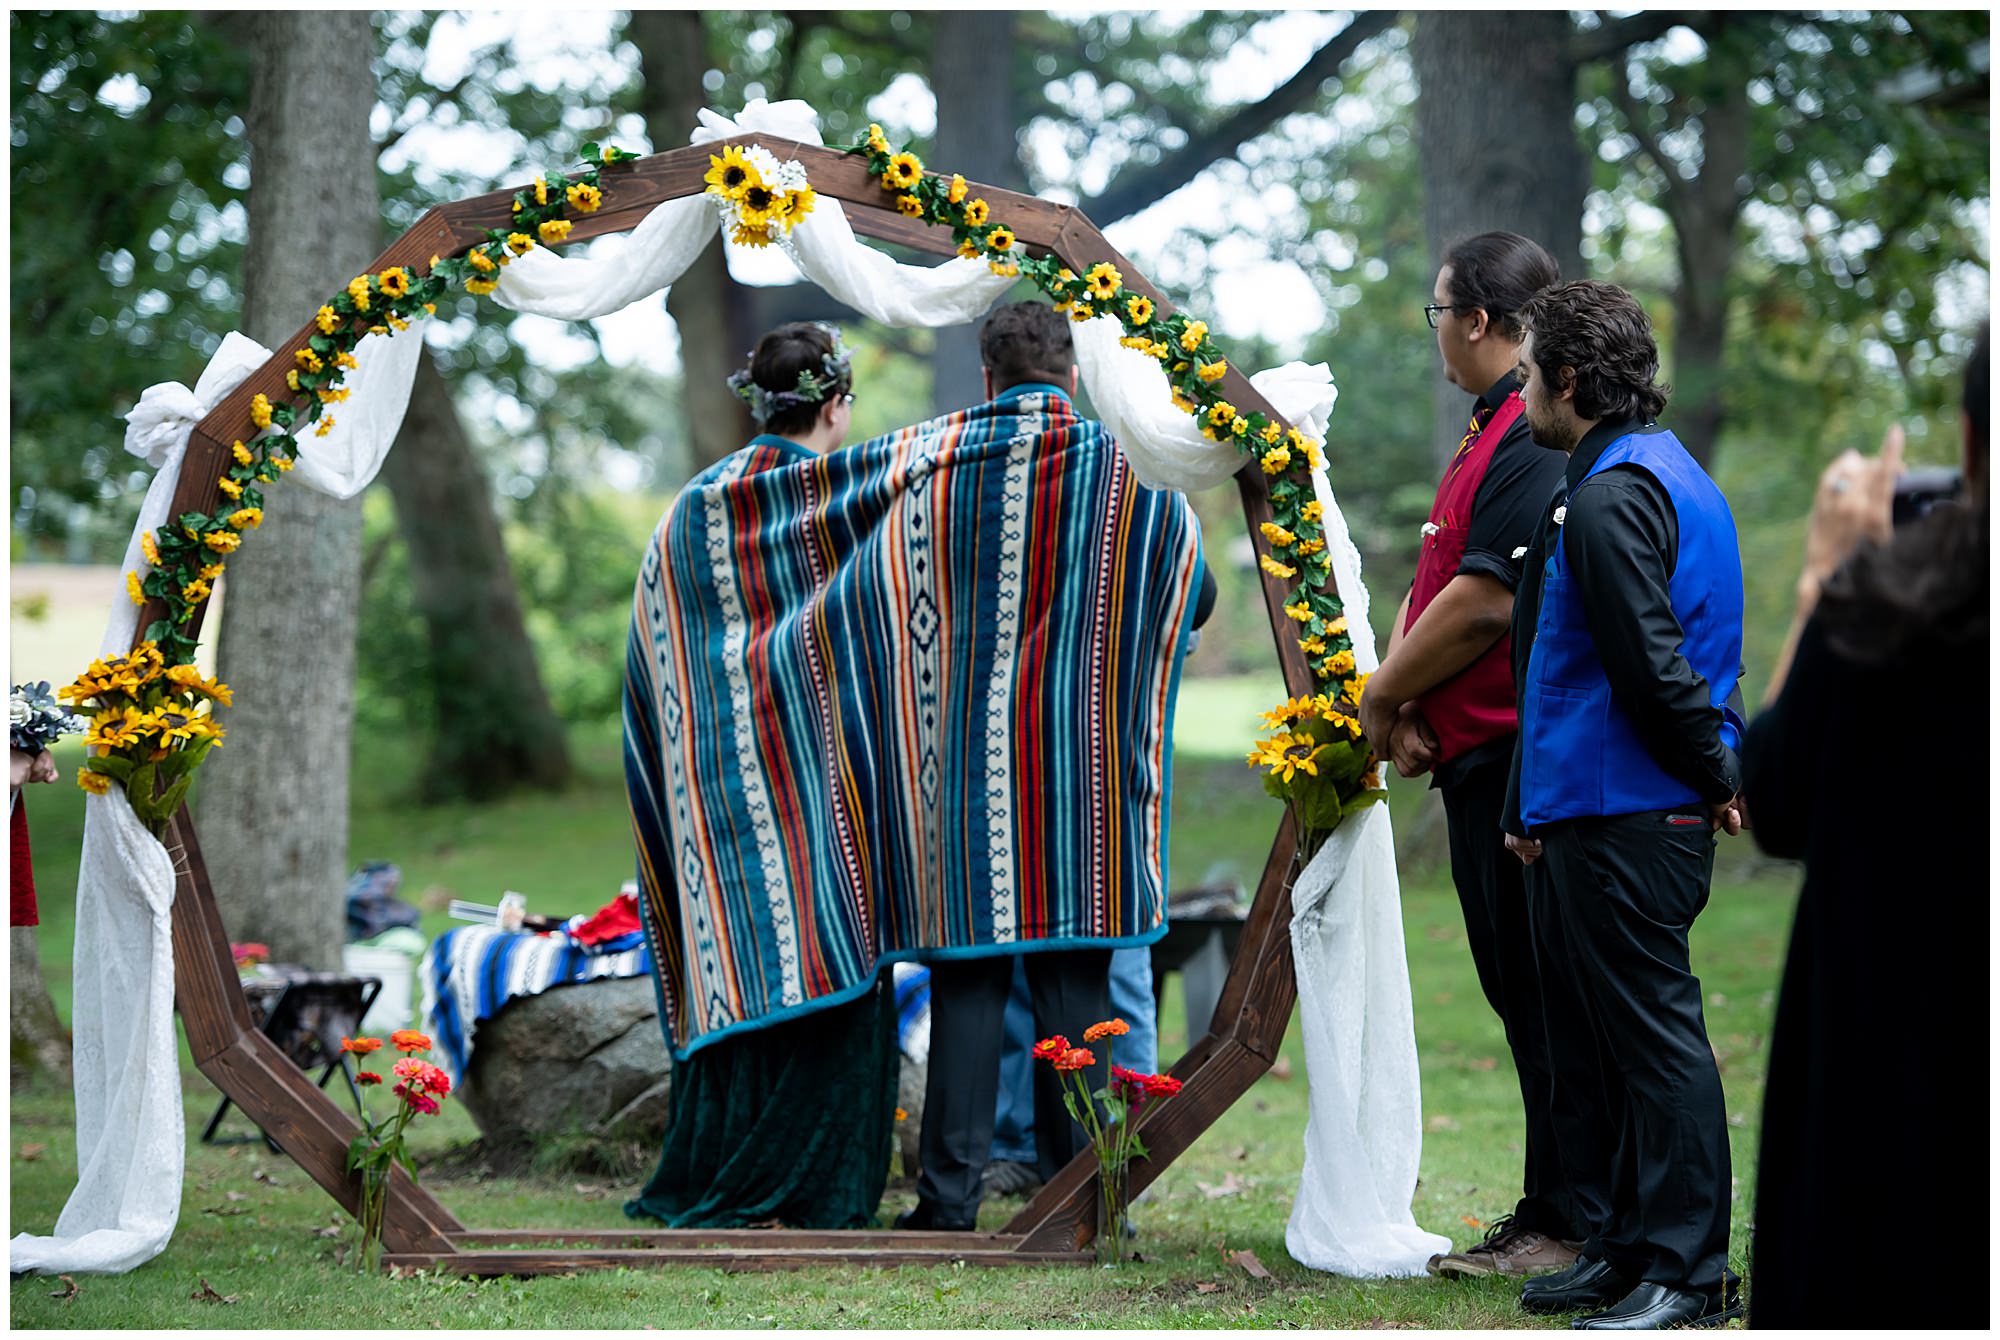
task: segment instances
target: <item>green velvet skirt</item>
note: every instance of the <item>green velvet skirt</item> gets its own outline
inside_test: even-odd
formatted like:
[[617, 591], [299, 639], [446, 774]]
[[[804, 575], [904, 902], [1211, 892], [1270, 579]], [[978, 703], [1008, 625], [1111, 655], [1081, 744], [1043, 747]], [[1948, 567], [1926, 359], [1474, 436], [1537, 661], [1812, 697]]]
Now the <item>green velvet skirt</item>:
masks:
[[832, 1230], [873, 1227], [889, 1173], [900, 1065], [893, 991], [879, 983], [859, 999], [713, 1043], [673, 1067], [669, 1118], [659, 1166], [639, 1197], [624, 1206], [632, 1218], [654, 1218], [673, 1228], [740, 1228], [777, 1223], [796, 1228]]

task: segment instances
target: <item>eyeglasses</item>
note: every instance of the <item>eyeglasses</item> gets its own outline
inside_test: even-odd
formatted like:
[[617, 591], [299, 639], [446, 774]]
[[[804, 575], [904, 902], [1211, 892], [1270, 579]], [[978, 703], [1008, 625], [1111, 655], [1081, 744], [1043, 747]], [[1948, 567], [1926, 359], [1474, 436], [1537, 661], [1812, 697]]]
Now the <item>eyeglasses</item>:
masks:
[[1447, 311], [1458, 311], [1457, 307], [1453, 305], [1426, 304], [1424, 309], [1430, 328], [1434, 330], [1438, 328], [1438, 314]]

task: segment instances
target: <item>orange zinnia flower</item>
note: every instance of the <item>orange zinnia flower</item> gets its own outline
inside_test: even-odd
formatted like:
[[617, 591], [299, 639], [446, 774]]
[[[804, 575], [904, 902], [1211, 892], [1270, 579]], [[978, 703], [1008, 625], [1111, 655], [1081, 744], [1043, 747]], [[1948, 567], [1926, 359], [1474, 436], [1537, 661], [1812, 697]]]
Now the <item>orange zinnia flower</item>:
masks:
[[1095, 1062], [1095, 1055], [1087, 1048], [1071, 1048], [1053, 1062], [1057, 1070], [1074, 1071], [1089, 1067]]
[[1040, 1041], [1032, 1050], [1030, 1055], [1036, 1059], [1058, 1060], [1071, 1049], [1068, 1039], [1060, 1034]]
[[402, 1029], [392, 1033], [390, 1041], [395, 1048], [406, 1053], [420, 1051], [426, 1051], [432, 1048], [433, 1042], [427, 1035], [412, 1029]]
[[1129, 1025], [1120, 1017], [1090, 1025], [1085, 1031], [1083, 1037], [1086, 1042], [1095, 1042], [1104, 1038], [1124, 1035], [1129, 1032]]
[[352, 1038], [343, 1036], [341, 1044], [341, 1052], [357, 1055], [365, 1055], [379, 1050], [383, 1045], [381, 1039], [372, 1037]]

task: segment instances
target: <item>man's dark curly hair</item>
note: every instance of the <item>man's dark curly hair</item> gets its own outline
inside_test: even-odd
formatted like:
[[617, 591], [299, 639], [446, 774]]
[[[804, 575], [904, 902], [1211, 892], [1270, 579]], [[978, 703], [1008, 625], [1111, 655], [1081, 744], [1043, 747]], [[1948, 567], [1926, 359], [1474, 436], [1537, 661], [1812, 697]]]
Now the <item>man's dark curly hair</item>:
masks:
[[1525, 302], [1519, 315], [1533, 335], [1530, 354], [1551, 394], [1574, 387], [1573, 410], [1583, 419], [1615, 422], [1628, 419], [1655, 420], [1666, 406], [1669, 388], [1657, 382], [1659, 357], [1648, 316], [1635, 299], [1623, 288], [1593, 281], [1576, 281], [1540, 290]]
[[991, 314], [980, 329], [981, 360], [991, 373], [994, 393], [1024, 382], [1043, 382], [1067, 387], [1069, 370], [1075, 363], [1069, 320], [1046, 303], [1025, 301], [1003, 305]]

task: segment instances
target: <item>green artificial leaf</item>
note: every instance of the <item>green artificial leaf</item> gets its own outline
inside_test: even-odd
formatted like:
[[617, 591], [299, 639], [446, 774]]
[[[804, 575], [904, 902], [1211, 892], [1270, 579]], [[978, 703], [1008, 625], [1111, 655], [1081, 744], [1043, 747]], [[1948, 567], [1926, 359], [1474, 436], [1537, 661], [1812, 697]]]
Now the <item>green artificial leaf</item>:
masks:
[[334, 350], [333, 342], [329, 337], [323, 334], [316, 333], [309, 337], [308, 346], [312, 351], [323, 356], [331, 354]]
[[108, 776], [122, 783], [126, 782], [131, 775], [135, 765], [132, 760], [114, 755], [100, 755], [88, 759], [85, 764], [86, 769]]
[[146, 634], [146, 640], [164, 645], [167, 640], [175, 636], [175, 631], [170, 623], [163, 619], [154, 621], [148, 628]]
[[143, 821], [153, 825], [160, 817], [158, 806], [153, 793], [157, 771], [154, 763], [146, 762], [135, 767], [126, 783], [127, 796], [135, 812]]
[[193, 776], [185, 776], [168, 787], [158, 801], [157, 812], [160, 818], [165, 819], [177, 813], [194, 781]]

